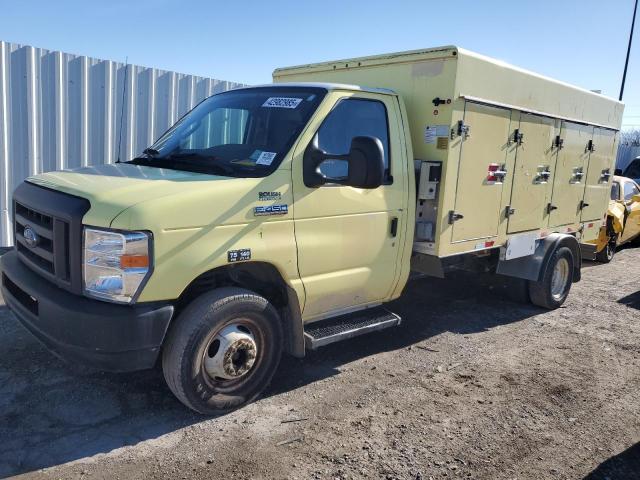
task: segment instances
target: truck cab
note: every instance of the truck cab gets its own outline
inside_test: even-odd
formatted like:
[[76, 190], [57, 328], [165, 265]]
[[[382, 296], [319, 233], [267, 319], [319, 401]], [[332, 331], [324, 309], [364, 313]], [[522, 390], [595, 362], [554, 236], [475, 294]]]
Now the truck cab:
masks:
[[[413, 238], [408, 219], [413, 217], [414, 176], [410, 142], [402, 120], [403, 104], [395, 92], [333, 84], [288, 84], [240, 89], [209, 97], [184, 117], [141, 155], [127, 162], [38, 175], [21, 184], [14, 194], [15, 250], [2, 257], [3, 293], [7, 304], [25, 326], [57, 354], [107, 370], [126, 371], [153, 367], [164, 346], [163, 364], [178, 397], [194, 409], [207, 413], [228, 409], [247, 401], [267, 383], [282, 350], [301, 357], [306, 349], [302, 324], [378, 306], [400, 295], [407, 278]], [[222, 309], [249, 308], [241, 320], [232, 315], [207, 330], [204, 311], [192, 312], [201, 304]], [[191, 396], [208, 386], [208, 394], [233, 387], [244, 394], [230, 401], [228, 393], [206, 403]], [[181, 385], [186, 364], [200, 364], [201, 374]], [[398, 324], [398, 317], [377, 310], [378, 324]], [[269, 372], [260, 381], [244, 377], [248, 370]]]

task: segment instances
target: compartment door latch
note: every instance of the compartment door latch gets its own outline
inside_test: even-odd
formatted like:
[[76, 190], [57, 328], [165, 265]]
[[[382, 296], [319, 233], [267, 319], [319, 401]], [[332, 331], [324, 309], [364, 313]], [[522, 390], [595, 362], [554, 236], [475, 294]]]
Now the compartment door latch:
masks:
[[459, 220], [463, 219], [464, 217], [463, 215], [452, 210], [452, 211], [449, 212], [449, 224], [452, 224]]

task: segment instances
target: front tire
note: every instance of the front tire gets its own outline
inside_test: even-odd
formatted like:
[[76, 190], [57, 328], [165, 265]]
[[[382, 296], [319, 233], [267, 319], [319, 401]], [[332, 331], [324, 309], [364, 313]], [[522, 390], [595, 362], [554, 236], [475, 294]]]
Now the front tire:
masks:
[[531, 302], [536, 305], [549, 309], [555, 309], [560, 307], [566, 299], [569, 293], [572, 284], [574, 265], [575, 265], [573, 253], [568, 247], [560, 247], [553, 253], [542, 280], [537, 282], [529, 282], [529, 291]]
[[238, 288], [226, 287], [203, 294], [188, 305], [175, 321], [168, 334], [162, 357], [162, 366], [165, 379], [170, 389], [181, 402], [196, 412], [206, 415], [219, 415], [241, 407], [254, 400], [269, 384], [278, 366], [282, 352], [283, 334], [279, 317], [273, 306], [264, 298], [248, 290]]
[[596, 253], [596, 261], [603, 263], [607, 263], [611, 262], [616, 252], [617, 242], [617, 236], [613, 235], [609, 240], [607, 244], [601, 251]]

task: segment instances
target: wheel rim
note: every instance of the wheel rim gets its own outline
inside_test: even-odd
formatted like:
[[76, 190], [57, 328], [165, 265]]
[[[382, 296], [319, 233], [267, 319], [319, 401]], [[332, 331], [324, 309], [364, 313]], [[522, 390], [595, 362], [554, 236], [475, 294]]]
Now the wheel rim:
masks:
[[555, 264], [552, 276], [551, 285], [551, 291], [552, 297], [556, 300], [560, 300], [565, 293], [567, 284], [569, 280], [570, 269], [568, 260], [565, 258], [560, 258]]
[[203, 354], [203, 369], [212, 385], [218, 388], [237, 387], [239, 383], [243, 383], [255, 369], [261, 357], [260, 340], [260, 335], [255, 333], [257, 329], [249, 319], [236, 319], [224, 325], [209, 335]]

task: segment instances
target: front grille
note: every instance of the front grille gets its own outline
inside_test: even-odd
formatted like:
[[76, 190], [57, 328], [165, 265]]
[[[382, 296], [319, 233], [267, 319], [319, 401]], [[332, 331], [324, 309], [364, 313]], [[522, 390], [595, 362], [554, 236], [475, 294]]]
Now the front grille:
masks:
[[38, 274], [59, 286], [75, 293], [82, 293], [81, 278], [82, 219], [90, 206], [88, 200], [44, 188], [25, 182], [18, 187], [14, 194], [14, 229], [16, 249], [22, 262]]
[[[44, 214], [17, 202], [15, 204], [15, 236], [18, 252], [30, 262], [50, 275], [56, 275], [55, 255], [54, 246], [54, 224], [57, 223], [52, 216]], [[36, 245], [29, 245], [24, 233], [26, 228], [30, 229], [36, 233], [38, 240]], [[56, 245], [56, 249], [64, 249], [65, 245]], [[66, 228], [64, 222], [59, 228]]]

